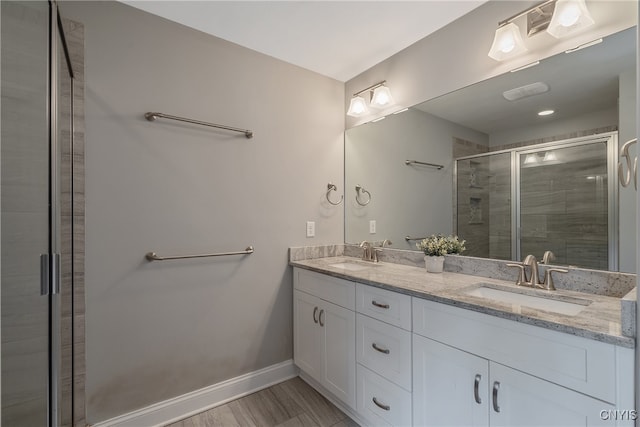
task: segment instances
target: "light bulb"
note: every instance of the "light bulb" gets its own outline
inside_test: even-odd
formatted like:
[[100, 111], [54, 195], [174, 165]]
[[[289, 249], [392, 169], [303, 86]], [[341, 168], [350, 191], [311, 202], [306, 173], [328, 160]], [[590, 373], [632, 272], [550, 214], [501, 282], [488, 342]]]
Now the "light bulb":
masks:
[[580, 11], [579, 7], [575, 4], [570, 4], [564, 9], [559, 17], [558, 21], [561, 26], [565, 27], [569, 27], [575, 24], [578, 20], [580, 16]]

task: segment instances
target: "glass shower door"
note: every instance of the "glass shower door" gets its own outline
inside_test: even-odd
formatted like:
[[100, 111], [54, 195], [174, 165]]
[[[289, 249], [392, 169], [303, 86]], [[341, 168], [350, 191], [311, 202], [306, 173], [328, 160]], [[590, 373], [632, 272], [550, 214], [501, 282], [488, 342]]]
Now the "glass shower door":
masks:
[[541, 255], [550, 249], [557, 259], [552, 263], [599, 269], [608, 269], [610, 262], [610, 222], [611, 192], [609, 188], [607, 140], [601, 140], [585, 142], [558, 148], [552, 147], [536, 150], [518, 152], [519, 176], [519, 249], [518, 260], [527, 254]]
[[49, 297], [41, 295], [41, 254], [48, 254], [50, 249], [49, 232], [49, 71], [48, 64], [50, 7], [47, 1], [18, 2], [2, 1], [0, 5], [1, 25], [1, 109], [2, 119], [1, 142], [1, 307], [2, 370], [1, 374], [2, 404], [1, 424], [7, 426], [46, 426], [49, 420], [48, 409], [49, 359]]
[[461, 238], [466, 240], [466, 248], [465, 255], [479, 257], [487, 257], [499, 259], [512, 259], [512, 252], [511, 159], [511, 153], [486, 154], [456, 159], [456, 201], [457, 207], [453, 210], [457, 213], [456, 224], [456, 232]]

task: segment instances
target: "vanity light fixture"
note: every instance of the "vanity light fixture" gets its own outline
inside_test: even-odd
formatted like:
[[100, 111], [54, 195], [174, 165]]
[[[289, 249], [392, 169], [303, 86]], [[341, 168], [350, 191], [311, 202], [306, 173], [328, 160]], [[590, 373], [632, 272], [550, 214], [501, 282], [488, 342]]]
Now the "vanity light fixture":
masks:
[[526, 46], [522, 38], [520, 29], [514, 21], [526, 15], [527, 31], [526, 36], [530, 37], [545, 30], [554, 37], [560, 38], [593, 25], [594, 21], [586, 6], [585, 0], [547, 0], [498, 23], [498, 28], [495, 33], [494, 40], [488, 55], [495, 60], [500, 61], [507, 59], [527, 51]]
[[514, 22], [508, 22], [497, 29], [495, 34], [493, 43], [489, 52], [488, 56], [498, 61], [501, 61], [510, 57], [515, 56], [523, 52], [527, 51], [520, 33], [520, 29]]
[[369, 106], [376, 108], [384, 108], [390, 106], [394, 102], [389, 89], [386, 85], [386, 81], [381, 81], [354, 94], [351, 100], [347, 115], [355, 117], [363, 116], [369, 113], [366, 99], [360, 95], [366, 92], [370, 92], [370, 99]]
[[563, 37], [575, 31], [581, 30], [590, 26], [595, 23], [586, 6], [585, 0], [557, 0], [552, 18], [547, 29], [547, 33], [557, 38]]
[[367, 106], [364, 98], [360, 96], [355, 96], [351, 99], [349, 108], [347, 114], [354, 117], [358, 117], [363, 116], [369, 113], [369, 110]]

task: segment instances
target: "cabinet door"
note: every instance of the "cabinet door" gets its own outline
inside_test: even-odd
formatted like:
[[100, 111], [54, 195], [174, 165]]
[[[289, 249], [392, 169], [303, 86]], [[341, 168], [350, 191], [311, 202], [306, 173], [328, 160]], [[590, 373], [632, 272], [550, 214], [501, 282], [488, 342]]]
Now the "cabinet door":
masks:
[[306, 293], [294, 290], [294, 361], [297, 366], [313, 378], [320, 382], [322, 381], [322, 374], [323, 340], [322, 331], [319, 325], [318, 317], [322, 300]]
[[492, 426], [504, 426], [508, 427], [527, 426], [551, 426], [566, 427], [577, 426], [616, 425], [610, 421], [603, 421], [600, 415], [602, 411], [612, 410], [613, 406], [582, 394], [493, 362], [490, 364], [491, 380], [491, 398], [490, 421]]
[[415, 426], [487, 426], [489, 422], [489, 361], [479, 357], [414, 334], [413, 339], [413, 421]]
[[322, 384], [331, 392], [349, 406], [355, 408], [356, 381], [355, 328], [355, 312], [324, 301], [318, 317], [324, 339], [324, 364]]

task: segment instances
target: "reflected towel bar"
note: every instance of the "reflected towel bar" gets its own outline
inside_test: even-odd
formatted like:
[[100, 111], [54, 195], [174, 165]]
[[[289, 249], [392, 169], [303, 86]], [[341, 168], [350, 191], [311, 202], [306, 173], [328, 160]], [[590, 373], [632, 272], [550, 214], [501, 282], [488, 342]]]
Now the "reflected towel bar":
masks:
[[408, 236], [405, 236], [405, 239], [407, 242], [412, 241], [423, 240], [427, 238], [425, 237], [420, 237], [416, 238]]
[[182, 256], [172, 256], [162, 257], [158, 256], [155, 252], [148, 252], [145, 256], [148, 261], [162, 261], [166, 260], [187, 259], [195, 258], [214, 257], [218, 256], [241, 255], [246, 255], [254, 253], [254, 249], [252, 246], [248, 246], [244, 251], [230, 252], [207, 254], [188, 255]]
[[158, 118], [162, 118], [179, 121], [200, 125], [205, 126], [217, 128], [242, 133], [244, 133], [245, 137], [249, 139], [253, 137], [253, 131], [249, 130], [243, 129], [222, 125], [210, 123], [192, 119], [175, 116], [162, 113], [158, 112], [145, 112], [145, 118], [149, 121], [154, 121]]
[[415, 164], [428, 166], [437, 168], [439, 170], [444, 168], [444, 166], [443, 165], [428, 163], [415, 160], [405, 160], [405, 164], [408, 165]]

